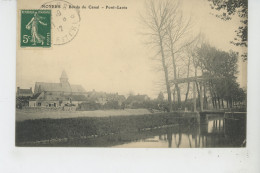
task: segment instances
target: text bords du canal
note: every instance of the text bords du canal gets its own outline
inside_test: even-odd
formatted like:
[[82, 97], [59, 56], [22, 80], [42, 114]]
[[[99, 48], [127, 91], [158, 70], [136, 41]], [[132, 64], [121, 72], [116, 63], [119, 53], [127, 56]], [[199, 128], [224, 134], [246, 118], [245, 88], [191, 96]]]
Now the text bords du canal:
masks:
[[[94, 5], [81, 5], [83, 6], [75, 5], [69, 5], [68, 8], [71, 9], [113, 9], [111, 10], [116, 9], [125, 9], [123, 10], [127, 9], [127, 6], [118, 6], [120, 5], [115, 6], [111, 5], [113, 6], [109, 5], [104, 6]], [[55, 8], [62, 8], [61, 5], [45, 5], [45, 4], [40, 7], [42, 8], [48, 9]]]

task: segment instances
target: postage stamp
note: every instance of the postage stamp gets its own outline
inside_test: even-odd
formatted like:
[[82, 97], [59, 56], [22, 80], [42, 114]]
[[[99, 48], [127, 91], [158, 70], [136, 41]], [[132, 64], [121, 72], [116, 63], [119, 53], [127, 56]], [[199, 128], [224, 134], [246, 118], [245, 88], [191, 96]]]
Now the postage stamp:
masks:
[[53, 45], [62, 45], [68, 43], [74, 39], [77, 34], [79, 30], [80, 22], [80, 14], [78, 9], [74, 8], [73, 9], [74, 5], [66, 1], [60, 0], [54, 0], [56, 1], [51, 1], [44, 4], [39, 8], [44, 9], [48, 9], [52, 10], [52, 19], [51, 24], [53, 35]]
[[20, 44], [21, 47], [51, 47], [51, 10], [21, 10], [21, 17]]

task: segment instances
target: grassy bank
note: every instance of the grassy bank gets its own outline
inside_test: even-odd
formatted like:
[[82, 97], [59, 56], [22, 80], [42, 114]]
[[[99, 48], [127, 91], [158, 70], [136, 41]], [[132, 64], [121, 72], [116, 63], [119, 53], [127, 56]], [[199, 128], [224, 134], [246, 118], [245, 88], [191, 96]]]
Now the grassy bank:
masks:
[[45, 118], [58, 119], [70, 118], [87, 117], [102, 117], [117, 116], [121, 116], [138, 115], [136, 116], [147, 114], [151, 114], [150, 110], [144, 109], [134, 109], [114, 110], [105, 110], [85, 111], [62, 111], [50, 109], [42, 108], [30, 108], [26, 109], [16, 109], [16, 121], [22, 121], [32, 119], [41, 119]]
[[155, 114], [135, 116], [121, 116], [99, 117], [68, 118], [64, 119], [42, 119], [19, 121], [16, 122], [16, 145], [21, 147], [23, 143], [30, 142], [46, 140], [59, 139], [80, 139], [91, 140], [91, 138], [98, 137], [106, 136], [109, 134], [128, 134], [142, 131], [146, 129], [151, 129], [162, 126], [169, 125], [188, 123], [193, 122], [193, 118], [190, 116], [183, 117], [182, 115], [177, 113], [173, 114], [163, 113], [165, 114]]

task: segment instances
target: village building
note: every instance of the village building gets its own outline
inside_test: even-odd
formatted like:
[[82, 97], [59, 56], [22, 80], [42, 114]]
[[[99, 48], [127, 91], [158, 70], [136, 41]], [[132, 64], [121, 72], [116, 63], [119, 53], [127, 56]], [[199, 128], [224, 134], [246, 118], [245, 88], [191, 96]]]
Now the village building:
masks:
[[33, 95], [32, 88], [28, 89], [22, 89], [19, 87], [17, 87], [16, 98], [16, 107], [22, 109], [20, 108], [27, 107], [29, 106], [29, 100]]
[[75, 105], [76, 106], [84, 101], [87, 94], [86, 90], [80, 85], [74, 85], [69, 83], [68, 77], [65, 71], [63, 71], [60, 78], [60, 82], [58, 83], [57, 83], [35, 82], [34, 94], [32, 98], [30, 99], [29, 103], [29, 107], [62, 107], [71, 105]]
[[18, 97], [32, 97], [33, 95], [32, 88], [28, 89], [22, 89], [19, 87], [17, 87], [17, 90], [16, 97], [20, 98]]
[[94, 90], [89, 92], [88, 91], [86, 98], [87, 96], [87, 99], [95, 102], [96, 103], [100, 103], [98, 104], [104, 105], [108, 103], [108, 102], [115, 101], [117, 102], [120, 107], [122, 104], [126, 99], [124, 95], [120, 95], [117, 93], [110, 93], [102, 92], [98, 92]]
[[125, 102], [127, 107], [131, 108], [135, 105], [138, 105], [143, 104], [151, 99], [146, 95], [142, 95], [138, 94], [139, 95], [129, 95]]

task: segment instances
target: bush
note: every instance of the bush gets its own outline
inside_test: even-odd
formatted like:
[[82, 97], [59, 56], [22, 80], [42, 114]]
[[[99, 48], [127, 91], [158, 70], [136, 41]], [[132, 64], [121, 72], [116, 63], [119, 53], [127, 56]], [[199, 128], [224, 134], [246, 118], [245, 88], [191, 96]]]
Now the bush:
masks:
[[102, 105], [98, 103], [93, 102], [95, 101], [90, 101], [88, 102], [84, 102], [78, 105], [78, 109], [77, 110], [85, 111], [92, 110], [97, 110], [101, 109]]
[[118, 101], [114, 101], [112, 100], [110, 101], [109, 101], [105, 104], [104, 104], [103, 108], [106, 109], [120, 109], [121, 107], [119, 105]]

